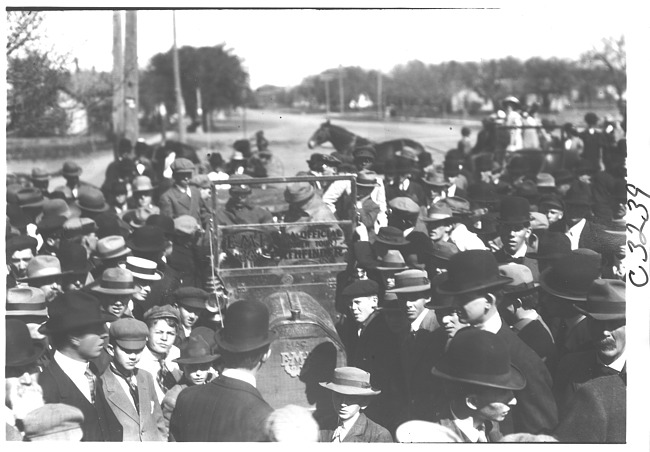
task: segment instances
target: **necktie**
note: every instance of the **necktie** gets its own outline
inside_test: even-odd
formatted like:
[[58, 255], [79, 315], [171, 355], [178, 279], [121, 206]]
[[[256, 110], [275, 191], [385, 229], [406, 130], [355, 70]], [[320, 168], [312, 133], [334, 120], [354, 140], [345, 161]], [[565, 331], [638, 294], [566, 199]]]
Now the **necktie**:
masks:
[[125, 375], [117, 370], [115, 367], [111, 366], [111, 370], [119, 377], [125, 380], [129, 389], [130, 394], [133, 400], [136, 410], [139, 415], [139, 395], [137, 385], [135, 381], [135, 375], [131, 374], [130, 376]]
[[84, 373], [88, 381], [90, 392], [90, 400], [92, 404], [95, 404], [95, 388], [96, 378], [94, 374], [91, 370], [89, 366], [88, 365]]
[[330, 442], [342, 442], [342, 436], [344, 432], [343, 424], [339, 422], [339, 425], [334, 432], [332, 437], [332, 441]]
[[173, 376], [167, 367], [163, 357], [158, 360], [160, 367], [157, 377], [157, 381], [164, 394], [165, 392], [176, 384], [176, 382]]

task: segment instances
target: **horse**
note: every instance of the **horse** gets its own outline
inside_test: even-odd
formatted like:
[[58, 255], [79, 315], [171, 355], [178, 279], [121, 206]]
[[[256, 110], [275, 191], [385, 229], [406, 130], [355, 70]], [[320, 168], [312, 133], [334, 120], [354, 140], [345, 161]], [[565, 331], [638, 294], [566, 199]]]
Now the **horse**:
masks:
[[419, 155], [425, 152], [424, 146], [416, 141], [405, 138], [395, 139], [382, 142], [375, 142], [355, 134], [342, 127], [331, 124], [329, 120], [320, 125], [308, 141], [308, 146], [310, 150], [326, 142], [330, 142], [336, 150], [339, 155], [343, 156], [344, 160], [352, 162], [352, 154], [355, 149], [365, 145], [369, 145], [373, 146], [376, 152], [376, 157], [373, 169], [379, 173], [384, 173], [388, 162], [393, 160], [396, 152], [408, 147]]

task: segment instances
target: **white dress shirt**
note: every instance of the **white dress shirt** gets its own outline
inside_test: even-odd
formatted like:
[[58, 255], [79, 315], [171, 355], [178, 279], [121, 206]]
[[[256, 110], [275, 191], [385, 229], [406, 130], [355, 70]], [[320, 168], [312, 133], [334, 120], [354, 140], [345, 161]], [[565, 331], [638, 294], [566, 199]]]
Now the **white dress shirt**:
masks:
[[453, 418], [453, 422], [464, 435], [468, 438], [470, 442], [474, 443], [479, 442], [479, 438], [483, 437], [484, 441], [481, 442], [487, 442], [486, 436], [484, 431], [479, 430], [474, 427], [474, 422], [473, 417], [469, 417], [464, 419], [457, 418], [455, 414], [451, 411]]
[[75, 385], [87, 399], [88, 401], [92, 403], [89, 381], [85, 374], [86, 370], [89, 366], [88, 362], [76, 360], [56, 351], [53, 357], [62, 370], [72, 381]]
[[251, 385], [256, 388], [256, 377], [248, 372], [238, 369], [228, 368], [223, 370], [222, 375], [245, 382]]
[[482, 330], [492, 332], [490, 333], [496, 334], [500, 329], [502, 325], [502, 321], [500, 315], [496, 313], [482, 324], [475, 326]]
[[[137, 367], [150, 373], [154, 380], [154, 384], [159, 403], [163, 400], [165, 394], [158, 384], [157, 377], [160, 370], [160, 365], [157, 357], [154, 355], [146, 345], [137, 366]], [[165, 358], [165, 364], [169, 371], [175, 371], [180, 372], [179, 365], [175, 362], [173, 360], [180, 357], [180, 351], [176, 346], [172, 346], [168, 354]]]
[[625, 349], [622, 354], [616, 360], [609, 364], [605, 364], [601, 361], [599, 356], [597, 354], [597, 360], [603, 365], [615, 370], [620, 373], [623, 369], [625, 367], [626, 361], [626, 354]]
[[415, 332], [419, 330], [422, 322], [429, 311], [429, 310], [425, 308], [411, 324], [411, 332]]
[[333, 437], [338, 434], [338, 442], [342, 442], [349, 432], [359, 417], [360, 415], [360, 410], [351, 418], [347, 420], [340, 422], [340, 424], [334, 432]]
[[580, 236], [586, 224], [586, 219], [582, 218], [584, 219], [581, 220], [567, 231], [566, 235], [570, 239], [571, 245], [571, 250], [575, 250], [579, 248], [579, 242]]

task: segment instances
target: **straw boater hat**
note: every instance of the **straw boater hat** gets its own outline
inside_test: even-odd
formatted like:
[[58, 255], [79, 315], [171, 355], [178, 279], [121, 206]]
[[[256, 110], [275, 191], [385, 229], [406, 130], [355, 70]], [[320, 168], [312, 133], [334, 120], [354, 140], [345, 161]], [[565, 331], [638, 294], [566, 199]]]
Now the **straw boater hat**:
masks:
[[127, 256], [124, 264], [120, 264], [120, 266], [131, 272], [134, 278], [147, 281], [156, 281], [162, 279], [163, 275], [157, 268], [157, 264], [153, 261], [135, 256]]
[[370, 381], [370, 373], [355, 367], [339, 367], [334, 370], [333, 378], [328, 382], [320, 382], [319, 385], [339, 394], [361, 396], [372, 396], [380, 394], [380, 390], [372, 388]]

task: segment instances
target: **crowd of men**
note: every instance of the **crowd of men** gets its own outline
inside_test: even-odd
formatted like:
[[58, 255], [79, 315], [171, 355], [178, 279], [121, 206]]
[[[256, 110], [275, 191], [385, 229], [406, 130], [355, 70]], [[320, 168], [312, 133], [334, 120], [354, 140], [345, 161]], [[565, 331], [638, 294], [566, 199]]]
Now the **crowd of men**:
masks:
[[[384, 177], [372, 171], [376, 151], [369, 145], [349, 150], [352, 163], [343, 163], [336, 155], [312, 154], [302, 175], [355, 174], [355, 180], [290, 182], [283, 193], [289, 209], [281, 215], [253, 202], [254, 177], [266, 176], [265, 165], [273, 156], [262, 134], [255, 153], [247, 140], [236, 141], [233, 159], [227, 163], [215, 152], [205, 163], [180, 148], [170, 148], [155, 160], [147, 144], [122, 142], [118, 158], [108, 166], [102, 187], [83, 180], [83, 169], [70, 160], [60, 170], [67, 183], [50, 191], [48, 171], [35, 167], [30, 178], [7, 178], [6, 433], [8, 440], [173, 441], [471, 442], [526, 441], [625, 443], [626, 378], [624, 237], [626, 144], [624, 136], [613, 140], [593, 113], [587, 114], [585, 132], [554, 138], [570, 157], [556, 172], [542, 172], [517, 151], [520, 145], [489, 147], [485, 127], [472, 147], [468, 130], [438, 165], [429, 155], [406, 148], [396, 153]], [[335, 368], [320, 390], [331, 393], [332, 405], [321, 414], [299, 406], [271, 407], [257, 389], [257, 375], [269, 358], [277, 332], [269, 328], [269, 309], [261, 300], [232, 300], [226, 303], [204, 233], [214, 220], [218, 225], [355, 220], [356, 230], [347, 238], [347, 268], [336, 277], [336, 330], [346, 350], [347, 366]], [[229, 179], [227, 204], [218, 205], [210, 200], [211, 182]], [[516, 98], [505, 101], [507, 119], [520, 107]], [[582, 147], [560, 143], [581, 136]], [[513, 144], [521, 130], [506, 129]], [[532, 129], [540, 136], [550, 130]]]

